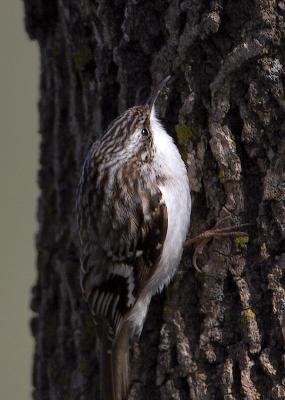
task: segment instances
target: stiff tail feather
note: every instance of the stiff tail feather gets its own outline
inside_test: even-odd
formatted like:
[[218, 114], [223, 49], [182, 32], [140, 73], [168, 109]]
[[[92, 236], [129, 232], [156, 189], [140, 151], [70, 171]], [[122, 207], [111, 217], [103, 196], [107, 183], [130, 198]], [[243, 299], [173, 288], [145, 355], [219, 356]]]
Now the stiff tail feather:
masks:
[[125, 322], [118, 333], [115, 342], [112, 347], [107, 337], [102, 337], [100, 363], [100, 386], [101, 396], [100, 400], [126, 400], [129, 386], [129, 336], [127, 324]]

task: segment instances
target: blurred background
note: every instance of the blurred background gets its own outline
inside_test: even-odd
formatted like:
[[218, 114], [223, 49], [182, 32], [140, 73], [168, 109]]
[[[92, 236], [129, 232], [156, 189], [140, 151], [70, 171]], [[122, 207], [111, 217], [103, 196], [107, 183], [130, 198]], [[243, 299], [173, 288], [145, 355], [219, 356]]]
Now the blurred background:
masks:
[[37, 112], [39, 65], [37, 44], [30, 41], [24, 29], [23, 6], [21, 1], [1, 0], [0, 5], [0, 121], [0, 202], [0, 242], [1, 246], [0, 259], [0, 399], [23, 400], [30, 400], [31, 384], [31, 371], [33, 348], [33, 342], [29, 328], [29, 321], [31, 314], [29, 310], [30, 289], [35, 280], [35, 257], [34, 240], [36, 229], [36, 208], [37, 190], [36, 177], [38, 165], [38, 117]]

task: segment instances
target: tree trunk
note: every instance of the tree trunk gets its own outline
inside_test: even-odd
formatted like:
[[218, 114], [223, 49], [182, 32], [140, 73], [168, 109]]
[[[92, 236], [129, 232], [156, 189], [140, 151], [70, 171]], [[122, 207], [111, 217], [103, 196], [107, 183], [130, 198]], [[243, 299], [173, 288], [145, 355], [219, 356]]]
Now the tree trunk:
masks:
[[95, 329], [88, 309], [81, 296], [79, 285], [78, 237], [75, 210], [76, 190], [83, 159], [91, 142], [102, 134], [107, 125], [123, 110], [146, 99], [152, 85], [170, 73], [174, 75], [168, 94], [160, 99], [160, 115], [168, 131], [172, 133], [187, 164], [192, 192], [193, 205], [190, 236], [194, 236], [226, 216], [231, 216], [235, 222], [248, 222], [249, 242], [244, 236], [212, 240], [197, 261], [203, 273], [199, 273], [192, 267], [192, 249], [186, 249], [181, 266], [170, 288], [153, 298], [141, 338], [132, 346], [132, 382], [129, 399], [143, 400], [203, 399], [285, 399], [285, 242], [284, 113], [285, 103], [283, 89], [284, 75], [285, 3], [271, 0], [185, 0], [157, 1], [25, 0], [26, 28], [31, 38], [39, 42], [41, 57], [40, 132], [41, 138], [39, 182], [41, 192], [38, 209], [39, 230], [37, 238], [37, 259], [38, 279], [32, 291], [32, 309], [35, 313], [30, 326], [36, 342], [33, 375], [33, 398], [39, 400], [98, 399], [98, 368], [95, 345]]

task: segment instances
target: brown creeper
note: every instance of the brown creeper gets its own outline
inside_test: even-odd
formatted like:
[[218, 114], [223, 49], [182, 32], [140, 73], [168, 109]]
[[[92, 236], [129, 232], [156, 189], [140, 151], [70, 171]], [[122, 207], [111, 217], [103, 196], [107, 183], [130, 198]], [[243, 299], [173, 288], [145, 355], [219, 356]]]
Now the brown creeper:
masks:
[[81, 287], [93, 314], [100, 343], [101, 400], [121, 400], [126, 398], [128, 389], [128, 355], [129, 337], [141, 332], [151, 297], [169, 283], [179, 265], [190, 220], [191, 202], [187, 172], [177, 148], [155, 116], [154, 104], [162, 88], [170, 77], [166, 77], [160, 84], [145, 105], [130, 108], [111, 123], [104, 135], [92, 145], [84, 163], [78, 191], [78, 215], [81, 244]]

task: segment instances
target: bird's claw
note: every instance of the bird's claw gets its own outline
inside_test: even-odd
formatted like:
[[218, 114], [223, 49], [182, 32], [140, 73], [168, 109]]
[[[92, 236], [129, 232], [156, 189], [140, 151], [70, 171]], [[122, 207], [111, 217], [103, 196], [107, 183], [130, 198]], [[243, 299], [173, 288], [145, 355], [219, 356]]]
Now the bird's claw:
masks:
[[192, 259], [193, 265], [196, 270], [201, 273], [202, 271], [197, 265], [197, 256], [202, 254], [203, 250], [205, 246], [212, 238], [216, 237], [239, 236], [248, 236], [247, 232], [242, 231], [238, 230], [242, 228], [251, 225], [247, 223], [234, 226], [222, 227], [221, 226], [222, 223], [231, 218], [232, 217], [228, 216], [221, 219], [215, 224], [213, 228], [205, 231], [193, 238], [189, 239], [184, 243], [184, 248], [194, 244], [194, 253]]

